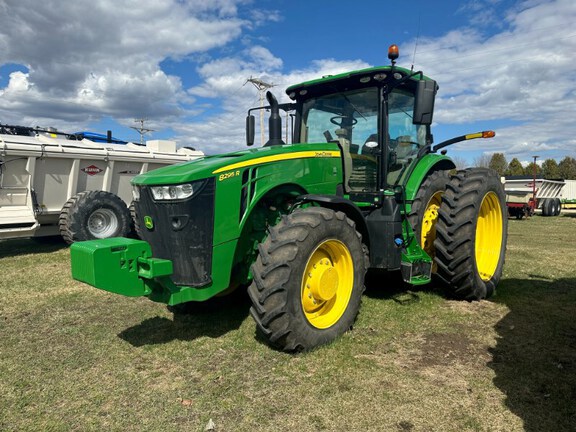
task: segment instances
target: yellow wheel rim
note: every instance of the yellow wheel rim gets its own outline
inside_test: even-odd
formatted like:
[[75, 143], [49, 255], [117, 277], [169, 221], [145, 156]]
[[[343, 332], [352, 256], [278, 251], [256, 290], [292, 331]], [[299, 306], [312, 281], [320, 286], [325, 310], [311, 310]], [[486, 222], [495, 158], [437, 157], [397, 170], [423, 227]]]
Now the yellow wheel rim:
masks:
[[477, 268], [481, 279], [488, 282], [493, 276], [496, 271], [500, 258], [502, 243], [503, 226], [501, 205], [497, 195], [493, 192], [489, 192], [485, 196], [482, 201], [478, 217], [475, 238], [475, 256]]
[[438, 217], [438, 211], [441, 204], [443, 191], [438, 191], [430, 199], [425, 209], [421, 224], [421, 229], [420, 242], [421, 246], [428, 255], [433, 258], [435, 254], [434, 241], [436, 237], [436, 224]]
[[351, 297], [354, 281], [354, 267], [351, 254], [346, 246], [338, 240], [327, 240], [319, 245], [313, 252], [308, 260], [302, 280], [301, 301], [303, 310], [307, 320], [313, 326], [320, 329], [326, 329], [337, 323], [344, 313]]

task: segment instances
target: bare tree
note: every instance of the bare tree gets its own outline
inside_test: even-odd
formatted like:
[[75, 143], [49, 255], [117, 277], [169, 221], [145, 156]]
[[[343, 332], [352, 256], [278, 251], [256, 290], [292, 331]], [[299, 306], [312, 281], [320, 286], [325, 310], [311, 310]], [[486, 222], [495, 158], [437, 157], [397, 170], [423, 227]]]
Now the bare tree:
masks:
[[471, 166], [470, 165], [464, 157], [458, 156], [451, 156], [451, 158], [455, 165], [457, 170], [463, 169], [469, 166]]
[[489, 168], [491, 159], [491, 155], [484, 153], [483, 154], [473, 159], [473, 166], [478, 167], [480, 167]]

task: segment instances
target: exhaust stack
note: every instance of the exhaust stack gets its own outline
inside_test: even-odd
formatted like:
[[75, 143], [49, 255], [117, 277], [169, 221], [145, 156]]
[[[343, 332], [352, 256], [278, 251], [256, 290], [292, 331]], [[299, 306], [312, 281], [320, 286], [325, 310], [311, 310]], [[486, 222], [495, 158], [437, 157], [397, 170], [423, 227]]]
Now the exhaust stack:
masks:
[[271, 113], [269, 119], [269, 139], [264, 146], [281, 145], [286, 144], [282, 139], [282, 124], [281, 117], [279, 113], [279, 109], [278, 102], [275, 96], [269, 91], [267, 91], [266, 98], [269, 104]]

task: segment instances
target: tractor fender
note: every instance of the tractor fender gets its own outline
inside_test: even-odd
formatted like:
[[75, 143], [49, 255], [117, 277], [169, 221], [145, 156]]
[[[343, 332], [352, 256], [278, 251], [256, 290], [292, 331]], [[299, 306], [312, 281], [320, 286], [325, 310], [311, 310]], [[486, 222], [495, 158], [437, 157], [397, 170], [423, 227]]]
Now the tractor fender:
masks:
[[363, 214], [359, 207], [352, 201], [345, 198], [331, 195], [311, 194], [298, 196], [297, 202], [301, 203], [312, 202], [317, 204], [323, 207], [331, 209], [335, 211], [340, 211], [346, 214], [346, 216], [354, 222], [356, 226], [356, 230], [362, 235], [363, 243], [370, 247], [370, 240], [368, 228]]
[[418, 162], [408, 177], [405, 188], [406, 195], [406, 199], [409, 203], [413, 201], [421, 185], [431, 172], [442, 170], [451, 170], [456, 168], [454, 162], [449, 158], [447, 156], [434, 154], [427, 154]]

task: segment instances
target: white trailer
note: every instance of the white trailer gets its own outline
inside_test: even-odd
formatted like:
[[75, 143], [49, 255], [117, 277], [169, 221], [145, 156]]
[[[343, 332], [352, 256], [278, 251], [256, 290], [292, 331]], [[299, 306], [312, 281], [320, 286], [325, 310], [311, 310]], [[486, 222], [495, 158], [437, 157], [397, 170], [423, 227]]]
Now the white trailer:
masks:
[[572, 209], [576, 208], [576, 180], [565, 180], [566, 185], [562, 192], [562, 199], [561, 199], [563, 207], [567, 209]]
[[538, 178], [536, 180], [526, 177], [524, 178], [506, 178], [504, 184], [509, 215], [514, 216], [520, 219], [525, 216], [531, 216], [537, 208], [541, 209], [543, 216], [556, 216], [560, 214], [561, 208], [560, 196], [565, 185], [565, 180], [550, 180]]
[[[176, 149], [176, 142], [160, 140], [148, 141], [144, 147], [133, 143], [119, 144], [95, 142], [87, 139], [75, 140], [73, 135], [57, 134], [24, 128], [9, 128], [1, 127], [0, 132], [0, 239], [61, 235], [69, 243], [82, 240], [129, 235], [132, 228], [132, 220], [129, 208], [132, 198], [131, 180], [134, 176], [160, 167], [192, 160], [204, 156], [202, 152], [186, 148]], [[27, 129], [28, 135], [10, 134]]]

